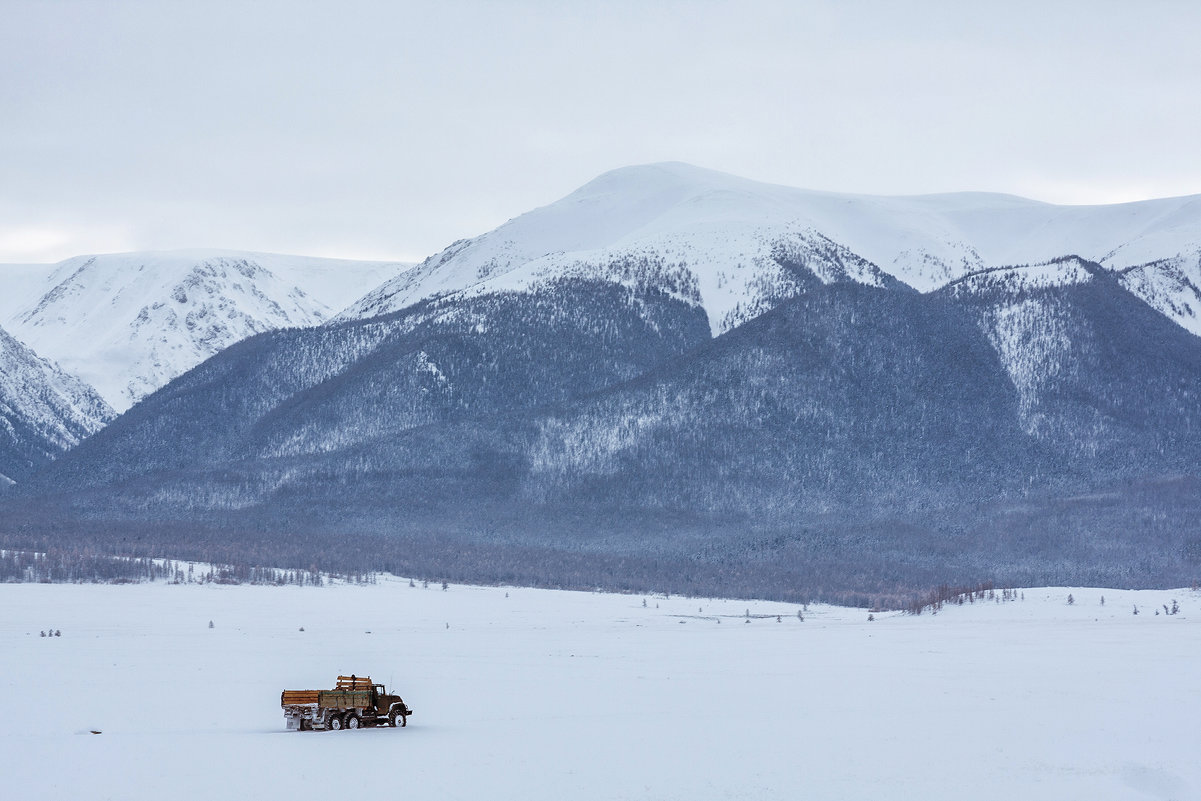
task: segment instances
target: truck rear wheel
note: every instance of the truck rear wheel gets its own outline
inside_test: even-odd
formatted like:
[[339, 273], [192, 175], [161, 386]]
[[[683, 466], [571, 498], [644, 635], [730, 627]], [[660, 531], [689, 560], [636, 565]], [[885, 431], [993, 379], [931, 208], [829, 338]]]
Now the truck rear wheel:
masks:
[[360, 718], [354, 713], [348, 713], [345, 720], [345, 728], [349, 730], [359, 729], [361, 724]]
[[341, 716], [335, 713], [331, 715], [327, 722], [327, 729], [335, 731], [343, 729], [343, 720]]

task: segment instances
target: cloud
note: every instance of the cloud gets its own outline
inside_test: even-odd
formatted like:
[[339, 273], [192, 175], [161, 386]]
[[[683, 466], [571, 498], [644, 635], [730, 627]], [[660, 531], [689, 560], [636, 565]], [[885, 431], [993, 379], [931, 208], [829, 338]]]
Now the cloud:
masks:
[[[1201, 193], [1201, 51], [1191, 39], [1201, 20], [1198, 4], [1042, 3], [622, 2], [229, 2], [187, 4], [113, 0], [103, 3], [11, 3], [0, 40], [0, 209], [20, 209], [21, 220], [49, 220], [85, 252], [106, 248], [105, 231], [124, 230], [123, 246], [144, 249], [219, 247], [292, 253], [335, 249], [415, 260], [570, 192], [604, 170], [635, 163], [680, 160], [765, 181], [817, 189], [890, 195], [981, 189], [1097, 203], [1139, 190], [1169, 194]], [[30, 251], [28, 234], [0, 258]]]

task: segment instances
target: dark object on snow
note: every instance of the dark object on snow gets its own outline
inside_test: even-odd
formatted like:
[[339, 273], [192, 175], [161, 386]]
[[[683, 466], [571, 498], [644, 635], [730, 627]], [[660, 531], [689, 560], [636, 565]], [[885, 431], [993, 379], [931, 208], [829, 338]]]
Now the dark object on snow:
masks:
[[388, 725], [394, 727], [407, 725], [407, 717], [413, 713], [398, 695], [387, 693], [383, 684], [373, 684], [369, 677], [352, 676], [338, 676], [336, 688], [332, 690], [284, 690], [280, 698], [289, 730], [336, 730]]

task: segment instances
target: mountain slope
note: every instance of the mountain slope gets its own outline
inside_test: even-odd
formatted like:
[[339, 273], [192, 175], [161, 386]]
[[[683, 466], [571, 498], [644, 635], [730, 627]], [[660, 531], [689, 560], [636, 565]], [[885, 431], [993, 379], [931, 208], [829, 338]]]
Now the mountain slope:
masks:
[[1151, 306], [1192, 333], [1201, 336], [1201, 247], [1195, 251], [1128, 268], [1120, 272], [1121, 281], [1124, 286]]
[[278, 328], [317, 325], [329, 316], [331, 308], [298, 287], [298, 283], [317, 287], [338, 304], [354, 292], [354, 280], [375, 280], [384, 270], [382, 265], [254, 254], [182, 251], [167, 253], [141, 253], [78, 257], [58, 264], [46, 281], [47, 291], [12, 318], [12, 331], [35, 349], [57, 360], [64, 367], [92, 384], [119, 411], [206, 358], [251, 334]]
[[993, 267], [1043, 261], [1075, 253], [1115, 270], [1177, 255], [1201, 244], [1201, 196], [1096, 207], [1055, 206], [1010, 196], [973, 193], [907, 197], [881, 197], [815, 192], [759, 183], [682, 164], [669, 163], [619, 169], [599, 177], [563, 199], [523, 215], [482, 236], [458, 242], [375, 290], [343, 312], [341, 320], [396, 311], [423, 298], [527, 286], [568, 274], [623, 281], [623, 267], [633, 262], [653, 264], [695, 288], [716, 335], [749, 318], [736, 307], [765, 308], [797, 293], [790, 284], [795, 272], [780, 265], [780, 251], [803, 252], [805, 271], [825, 283], [844, 279], [879, 287], [892, 278], [926, 292], [969, 273]]
[[1019, 394], [1022, 424], [1030, 435], [1057, 451], [1064, 466], [1087, 460], [1092, 471], [1131, 475], [1191, 472], [1201, 460], [1201, 421], [1197, 401], [1201, 387], [1201, 343], [1124, 288], [1125, 276], [1107, 271], [1097, 264], [1070, 257], [1050, 264], [1001, 270], [968, 277], [940, 290], [973, 317], [994, 348]]
[[104, 426], [115, 416], [112, 410], [90, 387], [34, 353], [0, 327], [0, 484], [22, 481], [31, 473]]
[[0, 264], [0, 325], [5, 325], [10, 318], [38, 299], [53, 286], [48, 281], [56, 268], [54, 264]]
[[532, 293], [502, 293], [453, 304], [430, 302], [387, 317], [304, 330], [283, 330], [252, 338], [221, 353], [160, 390], [93, 439], [45, 480], [66, 487], [104, 484], [154, 472], [203, 469], [236, 460], [308, 457], [359, 446], [370, 448], [396, 434], [481, 415], [486, 417], [558, 404], [633, 378], [709, 339], [703, 316], [696, 307], [660, 293], [636, 293], [608, 284], [573, 282]]

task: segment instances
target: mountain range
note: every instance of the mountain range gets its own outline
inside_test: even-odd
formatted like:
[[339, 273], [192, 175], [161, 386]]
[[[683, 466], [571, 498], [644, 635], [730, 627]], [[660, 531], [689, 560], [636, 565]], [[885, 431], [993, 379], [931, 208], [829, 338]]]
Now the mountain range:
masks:
[[1201, 458], [1201, 294], [1201, 197], [1097, 207], [1063, 207], [992, 194], [873, 198], [774, 187], [678, 164], [620, 169], [475, 239], [462, 241], [388, 280], [319, 326], [282, 327], [239, 341], [178, 376], [5, 495], [6, 541], [41, 547], [61, 541], [145, 553], [250, 559], [483, 580], [806, 598], [860, 592], [879, 598], [947, 582], [1162, 584], [1192, 580], [1201, 569], [1196, 466]]

